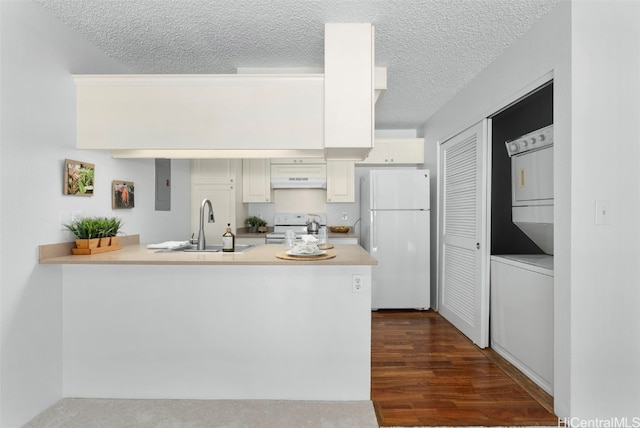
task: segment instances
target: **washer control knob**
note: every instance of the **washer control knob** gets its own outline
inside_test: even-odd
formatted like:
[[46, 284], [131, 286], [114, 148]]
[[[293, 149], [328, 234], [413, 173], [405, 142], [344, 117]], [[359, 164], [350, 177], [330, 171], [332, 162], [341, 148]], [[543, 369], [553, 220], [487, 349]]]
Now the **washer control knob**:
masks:
[[536, 144], [537, 141], [535, 137], [532, 137], [531, 140], [531, 144], [533, 144], [531, 145]]
[[524, 138], [521, 142], [523, 148], [526, 148], [528, 145], [528, 141], [525, 139]]
[[513, 142], [509, 144], [509, 148], [510, 152], [514, 153], [518, 151], [518, 144], [515, 142]]
[[544, 134], [540, 134], [539, 137], [538, 136], [540, 142], [546, 141], [545, 140], [546, 138]]

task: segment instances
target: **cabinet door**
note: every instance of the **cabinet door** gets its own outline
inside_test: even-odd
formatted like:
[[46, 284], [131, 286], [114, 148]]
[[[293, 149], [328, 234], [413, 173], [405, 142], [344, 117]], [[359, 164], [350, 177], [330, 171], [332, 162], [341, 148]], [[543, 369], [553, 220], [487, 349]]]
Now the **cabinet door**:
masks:
[[368, 153], [372, 146], [374, 123], [374, 112], [373, 95], [374, 37], [372, 24], [366, 23], [350, 24], [328, 23], [325, 27], [325, 82], [324, 127], [325, 151], [327, 158], [336, 157], [346, 153]]
[[232, 159], [199, 159], [191, 161], [191, 171], [192, 183], [225, 184], [235, 182], [236, 170], [236, 162]]
[[360, 164], [384, 164], [388, 163], [389, 157], [389, 142], [381, 140], [376, 140], [373, 148], [365, 159], [356, 163]]
[[420, 164], [424, 163], [424, 143], [423, 139], [408, 139], [404, 140], [396, 140], [391, 144], [388, 145], [390, 163], [399, 164]]
[[270, 169], [271, 167], [269, 159], [245, 159], [243, 162], [243, 181], [242, 185], [243, 193], [243, 203], [263, 203], [272, 201], [272, 194], [270, 181], [271, 173]]
[[225, 232], [228, 223], [230, 223], [235, 231], [235, 209], [236, 195], [235, 184], [192, 184], [191, 197], [191, 231], [194, 237], [198, 236], [200, 224], [200, 212], [201, 204], [204, 199], [209, 199], [213, 207], [215, 223], [207, 223], [208, 210], [205, 206], [204, 219], [204, 228], [206, 241], [207, 245], [222, 244], [222, 236]]
[[374, 147], [365, 159], [356, 163], [360, 164], [420, 164], [424, 163], [424, 140], [419, 138], [411, 138], [395, 139], [376, 139]]
[[352, 161], [331, 160], [327, 162], [327, 202], [355, 202], [355, 194], [354, 190], [355, 180], [355, 175], [354, 162]]

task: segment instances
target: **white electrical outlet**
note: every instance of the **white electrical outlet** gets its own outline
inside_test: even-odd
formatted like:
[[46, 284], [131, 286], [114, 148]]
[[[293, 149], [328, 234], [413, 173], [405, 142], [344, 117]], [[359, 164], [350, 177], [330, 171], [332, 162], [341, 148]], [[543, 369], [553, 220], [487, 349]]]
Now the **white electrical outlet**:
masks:
[[341, 220], [345, 221], [348, 220], [348, 216], [346, 212], [342, 212], [341, 216]]
[[352, 291], [355, 293], [359, 293], [363, 292], [364, 282], [364, 280], [363, 275], [359, 274], [353, 274], [352, 277]]

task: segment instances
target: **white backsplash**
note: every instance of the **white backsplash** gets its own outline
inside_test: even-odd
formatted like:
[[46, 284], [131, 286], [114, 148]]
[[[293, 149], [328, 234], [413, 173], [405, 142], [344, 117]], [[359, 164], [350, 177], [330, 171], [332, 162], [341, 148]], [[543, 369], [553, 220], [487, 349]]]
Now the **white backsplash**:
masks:
[[[321, 189], [280, 189], [275, 191], [274, 198], [275, 203], [253, 203], [249, 204], [249, 216], [255, 215], [260, 217], [267, 221], [268, 225], [273, 225], [273, 219], [276, 212], [299, 212], [316, 213], [321, 212], [327, 214], [327, 221], [329, 225], [345, 225], [352, 226], [359, 217], [359, 205], [356, 203], [326, 203], [326, 191]], [[345, 220], [341, 219], [346, 216]]]
[[274, 195], [275, 207], [277, 212], [306, 212], [311, 213], [326, 212], [327, 203], [326, 200], [326, 190], [322, 189], [280, 189], [274, 191]]

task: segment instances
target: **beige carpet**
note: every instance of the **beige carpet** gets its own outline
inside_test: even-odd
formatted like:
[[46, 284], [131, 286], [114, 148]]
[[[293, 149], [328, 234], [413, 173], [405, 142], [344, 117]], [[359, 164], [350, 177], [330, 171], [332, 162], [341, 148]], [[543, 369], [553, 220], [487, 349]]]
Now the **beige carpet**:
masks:
[[62, 399], [28, 423], [24, 428], [200, 428], [227, 427], [231, 428], [276, 427], [288, 428], [303, 427], [340, 428], [378, 428], [372, 403], [368, 401], [346, 402], [245, 400], [137, 400], [97, 399]]

